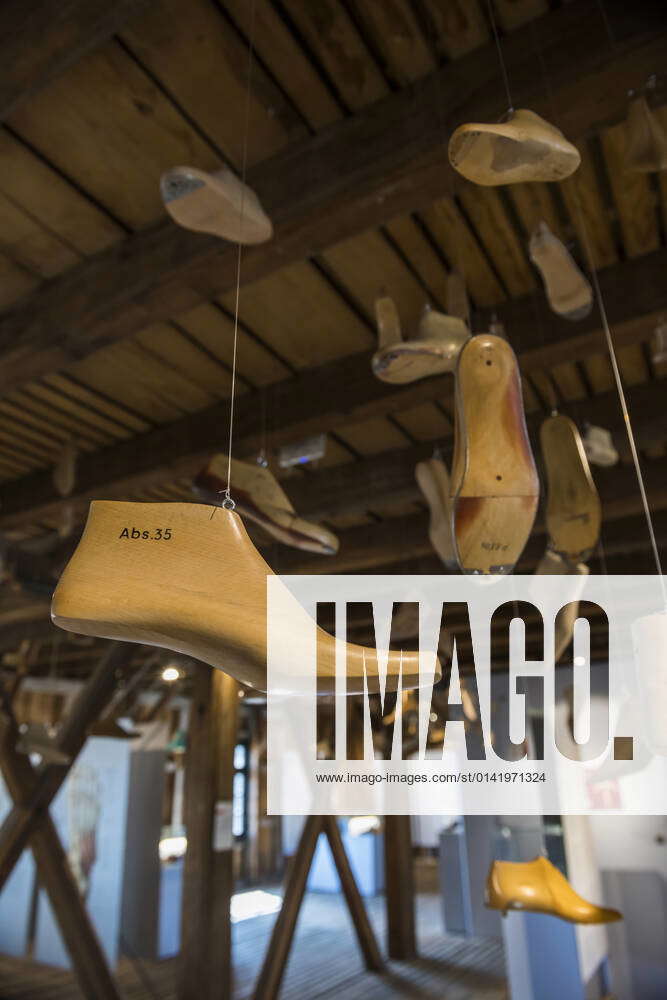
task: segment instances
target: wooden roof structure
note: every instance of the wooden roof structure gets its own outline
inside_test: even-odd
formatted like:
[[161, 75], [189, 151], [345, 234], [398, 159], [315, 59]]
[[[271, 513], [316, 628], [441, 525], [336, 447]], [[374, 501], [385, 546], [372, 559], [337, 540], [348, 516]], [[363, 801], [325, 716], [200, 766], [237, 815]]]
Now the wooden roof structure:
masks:
[[[447, 138], [462, 121], [498, 119], [507, 108], [486, 4], [480, 0], [242, 0], [72, 1], [61, 14], [46, 0], [27, 5], [12, 0], [0, 11], [0, 234], [0, 532], [13, 559], [40, 560], [40, 547], [57, 531], [67, 504], [82, 522], [90, 498], [193, 499], [190, 480], [213, 451], [225, 450], [231, 381], [236, 247], [180, 228], [168, 218], [158, 192], [161, 172], [182, 163], [208, 170], [242, 165], [249, 45], [252, 41], [248, 114], [248, 179], [274, 223], [275, 239], [242, 252], [235, 455], [246, 458], [316, 432], [328, 435], [325, 459], [289, 475], [284, 484], [300, 515], [321, 520], [340, 535], [340, 553], [328, 559], [264, 543], [271, 566], [283, 572], [439, 572], [413, 467], [438, 444], [447, 454], [453, 436], [452, 380], [447, 376], [391, 387], [373, 377], [374, 299], [384, 291], [396, 300], [405, 328], [413, 327], [426, 302], [443, 309], [446, 277], [453, 268], [465, 275], [476, 330], [485, 330], [494, 314], [520, 357], [530, 431], [555, 404], [578, 421], [612, 429], [622, 462], [595, 472], [604, 512], [603, 555], [609, 572], [650, 572], [649, 542], [597, 309], [576, 324], [552, 314], [526, 249], [530, 232], [543, 219], [586, 268], [585, 225], [612, 327], [661, 545], [667, 540], [665, 367], [652, 360], [649, 341], [667, 308], [667, 174], [627, 174], [622, 167], [629, 90], [642, 90], [652, 73], [651, 104], [667, 128], [667, 17], [660, 2], [493, 0], [515, 106], [531, 108], [556, 123], [581, 151], [581, 169], [562, 185], [471, 186], [448, 167]], [[0, 649], [14, 649], [24, 637], [38, 636], [46, 643], [35, 670], [54, 664], [47, 588], [5, 588], [0, 596]], [[65, 501], [53, 485], [53, 467], [72, 435], [80, 448], [75, 491]], [[99, 650], [58, 636], [60, 670], [73, 677], [86, 673]], [[540, 520], [519, 568], [533, 568], [545, 548]]]

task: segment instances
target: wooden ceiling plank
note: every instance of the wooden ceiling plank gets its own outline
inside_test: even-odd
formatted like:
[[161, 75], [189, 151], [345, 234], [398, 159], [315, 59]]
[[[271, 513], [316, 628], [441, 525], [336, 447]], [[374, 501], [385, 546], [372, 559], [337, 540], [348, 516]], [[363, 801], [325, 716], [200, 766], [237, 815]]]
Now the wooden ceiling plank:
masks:
[[552, 185], [540, 183], [525, 183], [523, 184], [513, 184], [507, 187], [507, 192], [513, 203], [524, 229], [525, 236], [528, 240], [542, 220], [547, 224], [549, 228], [557, 237], [566, 242], [567, 238], [559, 215], [555, 205]]
[[34, 464], [43, 464], [52, 460], [58, 455], [59, 447], [52, 438], [47, 438], [28, 424], [22, 426], [9, 420], [4, 420], [0, 429], [0, 442], [7, 454], [15, 455], [19, 458], [25, 457], [28, 462]]
[[4, 253], [0, 252], [0, 310], [6, 309], [35, 288], [39, 283], [38, 278]]
[[565, 362], [558, 365], [555, 365], [551, 371], [552, 376], [563, 399], [569, 402], [579, 400], [585, 398], [587, 394], [585, 385], [574, 363], [570, 362]]
[[[499, 101], [493, 48], [485, 46], [351, 119], [332, 126], [303, 145], [299, 143], [249, 171], [248, 181], [258, 192], [275, 225], [275, 240], [245, 251], [242, 281], [249, 284], [293, 260], [311, 255], [406, 211], [418, 210], [459, 184], [447, 166], [446, 137], [459, 120], [493, 115]], [[4, 385], [60, 368], [72, 358], [182, 312], [235, 286], [236, 248], [169, 224], [147, 230], [51, 283], [0, 322]], [[581, 0], [558, 10], [506, 38], [504, 50], [518, 101], [547, 113], [530, 43], [535, 30], [548, 63], [558, 123], [574, 139], [602, 122], [617, 120], [626, 113], [626, 98], [617, 85], [664, 57], [667, 46], [666, 34], [619, 0], [608, 0], [607, 11], [613, 19], [617, 43], [613, 55], [591, 48], [590, 38], [599, 34], [600, 11], [594, 0]], [[161, 165], [152, 160], [147, 170], [136, 164], [144, 179], [150, 177], [150, 192], [140, 200], [144, 218], [158, 210], [146, 203], [158, 195], [152, 185]], [[451, 227], [439, 241], [448, 260], [446, 242], [452, 240]], [[141, 124], [152, 149], [153, 130], [145, 120]], [[95, 170], [99, 168], [106, 150], [95, 149]], [[581, 93], [596, 93], [595, 103], [580, 100]], [[571, 100], [575, 80], [578, 98]], [[173, 142], [167, 158], [173, 163]], [[116, 177], [111, 185], [118, 194]]]
[[160, 0], [125, 28], [120, 37], [132, 52], [162, 83], [179, 104], [211, 139], [235, 168], [241, 169], [247, 107], [248, 164], [253, 164], [272, 155], [288, 143], [307, 135], [306, 127], [279, 89], [255, 59], [251, 67], [251, 87], [249, 104], [246, 98], [248, 74], [248, 46], [210, 0], [188, 0], [186, 17], [181, 0]]
[[494, 5], [499, 23], [503, 30], [511, 32], [544, 13], [548, 10], [548, 0], [494, 0]]
[[307, 55], [282, 20], [270, 0], [254, 0], [254, 4], [248, 4], [246, 0], [223, 0], [224, 7], [246, 39], [252, 38], [254, 49], [310, 125], [317, 130], [339, 119], [342, 115], [342, 110], [313, 66]]
[[76, 264], [82, 257], [42, 226], [33, 216], [25, 212], [17, 205], [0, 192], [0, 249], [14, 261], [36, 277], [44, 279], [53, 277], [67, 270]]
[[[56, 411], [61, 415], [71, 428], [73, 433], [78, 433], [82, 427], [85, 432], [97, 435], [108, 442], [130, 436], [131, 431], [117, 422], [75, 400], [53, 390], [48, 384], [37, 382], [30, 385], [28, 395], [31, 402], [39, 401], [49, 408], [50, 412]], [[13, 400], [14, 396], [10, 396], [9, 401]]]
[[407, 0], [384, 0], [383, 4], [374, 0], [357, 0], [355, 8], [381, 54], [388, 74], [394, 82], [400, 86], [404, 86], [420, 78], [435, 69], [436, 61], [426, 42], [416, 18]]
[[75, 434], [78, 441], [83, 448], [106, 447], [116, 439], [85, 423], [57, 409], [26, 393], [18, 393], [11, 397], [0, 402], [0, 412], [10, 418], [13, 414], [26, 424], [30, 424], [39, 429], [42, 433], [63, 443]]
[[362, 455], [372, 455], [393, 448], [399, 448], [405, 445], [408, 440], [407, 436], [397, 427], [385, 418], [378, 417], [373, 419], [354, 424], [347, 425], [338, 431], [338, 435], [343, 442], [349, 445], [358, 453]]
[[448, 270], [440, 256], [413, 217], [409, 215], [403, 215], [388, 222], [384, 228], [416, 271], [429, 292], [435, 304], [442, 310], [446, 310], [446, 282]]
[[528, 413], [534, 412], [541, 409], [541, 404], [536, 393], [531, 384], [524, 376], [522, 379], [522, 390], [524, 406], [525, 411]]
[[[375, 327], [375, 300], [385, 293], [394, 299], [400, 315], [404, 333], [408, 337], [414, 335], [424, 307], [429, 301], [429, 294], [413, 275], [381, 232], [374, 231], [363, 234], [329, 248], [321, 257], [327, 267], [360, 307], [370, 324]], [[371, 346], [376, 340], [373, 336], [365, 339], [364, 345]]]
[[0, 181], [0, 189], [5, 197], [48, 232], [52, 233], [63, 243], [81, 256], [89, 256], [108, 248], [123, 238], [125, 232], [112, 219], [86, 198], [53, 169], [5, 129], [0, 129], [0, 157], [4, 167]]
[[[228, 398], [231, 392], [231, 374], [222, 364], [211, 359], [205, 352], [190, 341], [171, 324], [158, 324], [137, 335], [137, 342], [170, 367], [184, 374], [188, 380], [202, 389], [210, 400]], [[241, 382], [237, 387], [239, 394], [246, 390]]]
[[[211, 396], [199, 390], [177, 372], [153, 358], [135, 341], [129, 341], [102, 349], [98, 354], [73, 366], [72, 373], [87, 385], [115, 399], [151, 421], [160, 423], [176, 419], [190, 409], [195, 410], [211, 402]], [[128, 371], [133, 371], [133, 379], [127, 379]]]
[[548, 410], [556, 408], [558, 401], [558, 394], [550, 372], [539, 370], [530, 371], [530, 380], [539, 394]]
[[617, 352], [617, 358], [622, 377], [624, 384], [631, 385], [636, 385], [646, 382], [650, 376], [649, 369], [640, 344], [630, 344], [618, 348]]
[[[233, 360], [233, 339], [234, 327], [233, 320], [213, 304], [205, 303], [178, 317], [178, 323], [209, 351], [227, 365], [230, 374]], [[237, 359], [237, 372], [244, 378], [250, 379], [255, 386], [265, 386], [281, 380], [289, 375], [290, 369], [256, 339], [251, 336], [240, 326], [238, 332]]]
[[165, 213], [159, 190], [159, 178], [165, 170], [179, 163], [189, 163], [204, 169], [215, 169], [221, 165], [220, 159], [141, 68], [116, 42], [112, 41], [101, 50], [86, 57], [36, 95], [8, 119], [13, 130], [76, 182], [131, 229], [138, 229], [164, 218]]
[[416, 441], [435, 441], [440, 438], [449, 438], [452, 432], [452, 424], [439, 408], [433, 402], [427, 402], [411, 408], [397, 412], [394, 416], [395, 421]]
[[[655, 175], [657, 180], [658, 187], [660, 194], [660, 205], [663, 230], [667, 232], [667, 172], [661, 171]], [[667, 105], [652, 110], [662, 128], [667, 132]]]
[[65, 375], [55, 373], [44, 377], [44, 384], [60, 396], [72, 399], [79, 402], [90, 410], [113, 422], [125, 431], [138, 433], [148, 430], [151, 422], [130, 411], [118, 401], [113, 401], [91, 387], [73, 380], [73, 374]]
[[326, 448], [324, 456], [315, 463], [312, 467], [318, 469], [329, 468], [354, 461], [354, 457], [350, 450], [340, 441], [336, 439], [333, 435], [328, 434], [326, 438]]
[[420, 511], [420, 507], [416, 503], [403, 502], [390, 499], [374, 503], [370, 513], [382, 519], [394, 519], [413, 516]]
[[[266, 343], [296, 368], [310, 367], [370, 346], [374, 339], [369, 329], [329, 284], [312, 263], [305, 261], [290, 265], [273, 275], [245, 287], [240, 295], [240, 316], [244, 323]], [[220, 300], [229, 312], [234, 312], [235, 293], [229, 293]]]
[[581, 165], [574, 174], [559, 185], [573, 228], [577, 235], [580, 247], [580, 256], [587, 270], [589, 265], [586, 247], [589, 243], [595, 267], [598, 268], [610, 266], [618, 260], [608, 213], [603, 203], [592, 157], [588, 143], [582, 141], [575, 143], [581, 155]]
[[325, 69], [348, 108], [355, 111], [386, 95], [388, 87], [345, 8], [335, 0], [319, 0], [314, 4], [306, 0], [284, 0], [284, 7]]
[[630, 173], [624, 170], [623, 163], [626, 140], [626, 124], [624, 122], [603, 131], [601, 138], [609, 181], [618, 214], [625, 249], [628, 256], [633, 257], [647, 253], [658, 248], [660, 241], [657, 220], [655, 196], [647, 178], [644, 174]]
[[473, 225], [482, 244], [488, 254], [511, 296], [516, 297], [526, 294], [536, 287], [536, 280], [534, 272], [528, 260], [526, 249], [521, 243], [509, 218], [498, 191], [492, 188], [484, 188], [470, 184], [465, 186], [460, 195], [465, 212]]
[[446, 4], [439, 0], [419, 0], [432, 25], [440, 52], [450, 59], [457, 59], [483, 45], [489, 38], [489, 29], [478, 0], [450, 0]]
[[476, 239], [452, 198], [446, 197], [435, 201], [433, 205], [420, 213], [425, 224], [444, 254], [451, 269], [459, 272], [463, 277], [474, 304], [478, 306], [491, 306], [502, 301], [506, 297], [498, 279], [491, 268]]
[[130, 18], [144, 7], [146, 0], [118, 0], [111, 4], [106, 0], [72, 0], [65, 4], [54, 4], [49, 0], [32, 0], [28, 5], [22, 0], [6, 0], [2, 7], [0, 34], [2, 38], [2, 72], [0, 78], [0, 119], [4, 120], [8, 114], [60, 74], [90, 50], [107, 40]]
[[589, 381], [594, 392], [597, 393], [605, 392], [613, 388], [614, 384], [613, 372], [611, 366], [608, 356], [604, 354], [598, 354], [587, 358], [582, 361]]

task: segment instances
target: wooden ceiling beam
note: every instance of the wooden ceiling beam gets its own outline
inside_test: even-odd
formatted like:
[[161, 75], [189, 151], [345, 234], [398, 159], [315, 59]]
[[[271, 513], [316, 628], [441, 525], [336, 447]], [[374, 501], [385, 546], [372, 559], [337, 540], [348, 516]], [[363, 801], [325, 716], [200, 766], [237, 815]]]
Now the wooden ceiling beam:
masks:
[[[77, 465], [77, 482], [74, 494], [64, 500], [57, 492], [50, 470], [42, 470], [3, 485], [0, 530], [6, 531], [58, 515], [64, 504], [73, 504], [81, 516], [92, 498], [123, 499], [141, 491], [196, 473], [212, 453], [221, 447], [222, 433], [228, 422], [228, 403], [223, 403], [97, 452], [82, 454]], [[453, 382], [450, 376], [442, 376], [403, 386], [388, 386], [373, 377], [366, 352], [333, 362], [283, 381], [266, 390], [265, 409], [276, 417], [270, 433], [273, 448], [311, 433], [331, 431], [373, 416], [387, 415], [428, 400], [451, 398]], [[385, 476], [392, 476], [390, 462], [380, 456], [368, 460], [365, 472], [357, 465], [314, 474], [313, 498], [306, 502], [301, 495], [304, 512], [326, 515], [336, 511], [335, 503], [360, 503], [369, 480], [378, 478], [381, 467]], [[627, 397], [639, 448], [667, 440], [667, 411], [662, 380], [628, 388]], [[626, 449], [625, 427], [615, 390], [560, 408], [580, 423], [586, 421], [611, 429], [620, 451]], [[237, 399], [235, 423], [235, 455], [248, 456], [261, 447], [263, 411], [254, 392]], [[411, 473], [405, 458], [399, 460], [395, 480], [397, 496]], [[533, 433], [543, 418], [540, 414], [528, 420]], [[321, 499], [328, 493], [330, 506], [324, 511]], [[308, 485], [295, 487], [295, 500], [299, 489], [308, 492]], [[324, 484], [323, 475], [331, 478]]]
[[[495, 120], [505, 111], [495, 48], [491, 42], [426, 77], [249, 170], [248, 178], [274, 223], [275, 239], [244, 251], [242, 279], [245, 284], [404, 213], [426, 207], [436, 198], [455, 191], [462, 181], [448, 166], [446, 137], [465, 120]], [[123, 339], [156, 322], [168, 319], [233, 288], [236, 275], [236, 248], [216, 238], [186, 231], [166, 221], [87, 261], [33, 293], [0, 321], [1, 394], [25, 381], [62, 368], [106, 344]], [[648, 0], [630, 5], [623, 0], [607, 0], [605, 9], [615, 37], [613, 50], [606, 42], [606, 28], [597, 0], [580, 0], [535, 20], [502, 40], [516, 106], [528, 106], [554, 120], [571, 139], [578, 139], [626, 116], [628, 90], [644, 83], [648, 69], [662, 65], [667, 58], [667, 31], [660, 4]], [[539, 68], [548, 66], [549, 95]]]
[[[307, 477], [287, 483], [286, 487], [293, 505], [302, 517], [318, 522], [332, 517], [364, 514], [389, 498], [398, 504], [424, 500], [415, 480], [415, 465], [433, 454], [434, 443], [428, 442], [411, 447], [386, 451], [359, 461], [313, 471]], [[630, 500], [640, 502], [636, 473], [633, 465], [619, 464], [610, 468], [593, 467], [593, 476], [604, 504], [628, 513], [627, 505]], [[667, 481], [664, 458], [643, 462], [643, 474], [652, 503], [657, 507], [667, 507]], [[541, 415], [529, 419], [529, 431], [539, 456], [537, 432], [542, 419]], [[439, 444], [441, 454], [446, 463], [451, 463], [452, 445], [450, 441]], [[584, 405], [577, 417], [580, 422], [589, 418], [590, 410]], [[645, 445], [649, 436], [642, 433]]]
[[107, 41], [134, 15], [147, 5], [147, 0], [71, 0], [55, 3], [51, 0], [5, 0], [0, 10], [0, 120], [5, 120], [18, 106], [53, 80], [90, 51]]
[[[401, 518], [391, 518], [376, 524], [355, 527], [340, 533], [340, 550], [335, 556], [315, 556], [295, 550], [283, 550], [274, 561], [274, 569], [281, 574], [346, 574], [374, 570], [381, 566], [413, 561], [420, 558], [428, 558], [433, 552], [428, 536], [428, 515], [423, 512]], [[650, 540], [644, 515], [638, 513], [604, 521], [602, 535], [605, 557], [625, 556], [650, 551]], [[517, 565], [519, 572], [532, 572], [544, 553], [546, 546], [546, 537], [543, 526], [539, 525], [530, 539]], [[667, 509], [654, 512], [654, 524], [658, 546], [663, 549], [667, 544]], [[441, 567], [431, 572], [443, 572]]]

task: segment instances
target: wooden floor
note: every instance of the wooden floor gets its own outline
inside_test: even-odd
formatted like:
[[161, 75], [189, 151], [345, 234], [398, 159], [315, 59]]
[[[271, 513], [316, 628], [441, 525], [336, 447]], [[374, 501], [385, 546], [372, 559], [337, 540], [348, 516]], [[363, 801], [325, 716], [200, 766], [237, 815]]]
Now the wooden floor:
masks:
[[[306, 898], [280, 1000], [421, 1000], [506, 1000], [502, 944], [491, 941], [464, 940], [444, 936], [439, 899], [432, 894], [418, 897], [418, 938], [420, 957], [411, 963], [390, 962], [383, 976], [367, 973], [361, 961], [349, 919], [340, 897], [311, 894]], [[80, 1000], [80, 993], [70, 974], [21, 960], [0, 956], [0, 1000]], [[234, 1000], [249, 1000], [274, 917], [268, 916], [245, 921], [234, 926], [235, 989]], [[134, 963], [124, 960], [117, 977], [124, 1000], [173, 1000], [176, 961]], [[382, 946], [384, 942], [383, 899], [369, 900], [369, 911]]]

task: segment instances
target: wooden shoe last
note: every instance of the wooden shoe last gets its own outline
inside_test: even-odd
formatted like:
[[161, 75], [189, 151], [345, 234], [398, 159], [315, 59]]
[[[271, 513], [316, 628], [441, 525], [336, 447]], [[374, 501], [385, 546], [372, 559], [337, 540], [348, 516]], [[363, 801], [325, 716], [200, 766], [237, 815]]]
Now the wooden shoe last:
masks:
[[469, 180], [484, 187], [535, 181], [559, 181], [571, 175], [580, 165], [580, 154], [558, 129], [530, 110], [520, 109], [508, 114], [506, 120], [498, 123], [471, 123], [460, 126], [452, 135], [449, 144], [449, 157], [452, 167]]
[[508, 343], [498, 336], [486, 334], [473, 337], [460, 353], [456, 376], [456, 418], [454, 454], [451, 481], [454, 521], [454, 539], [459, 566], [464, 573], [481, 574], [510, 573], [520, 555], [532, 530], [539, 497], [539, 483], [525, 423], [520, 378], [516, 357]]
[[439, 458], [435, 457], [417, 464], [415, 471], [416, 480], [429, 506], [430, 512], [429, 537], [433, 547], [445, 566], [451, 571], [457, 568], [457, 563], [452, 531], [452, 523], [449, 474], [443, 461]]
[[[325, 528], [298, 517], [290, 501], [271, 471], [256, 464], [232, 459], [231, 468], [231, 492], [239, 514], [259, 524], [271, 535], [279, 541], [292, 547], [325, 555], [336, 554], [339, 546], [338, 538]], [[193, 482], [194, 490], [205, 503], [222, 506], [227, 478], [228, 458], [226, 454], [216, 454]]]
[[163, 201], [168, 212], [175, 222], [187, 229], [213, 234], [235, 243], [256, 244], [269, 240], [273, 234], [272, 223], [264, 211], [255, 192], [225, 167], [213, 174], [188, 166], [173, 167], [161, 176], [160, 187]]
[[453, 371], [462, 346], [470, 337], [468, 327], [462, 319], [429, 309], [425, 310], [420, 321], [418, 334], [414, 339], [406, 340], [401, 339], [400, 324], [393, 300], [384, 297], [376, 302], [376, 311], [379, 339], [379, 346], [372, 360], [372, 370], [378, 379], [391, 384], [405, 384], [430, 376]]
[[[94, 501], [81, 539], [53, 594], [51, 615], [54, 624], [70, 632], [165, 647], [218, 667], [251, 687], [266, 691], [267, 631], [267, 578], [272, 572], [248, 536], [240, 517], [232, 511], [193, 503], [157, 503]], [[335, 691], [335, 653], [337, 640], [318, 628], [317, 635], [320, 691]], [[391, 651], [388, 658], [387, 679], [389, 690], [402, 668], [403, 687], [419, 685], [419, 653]], [[349, 690], [364, 690], [364, 662], [375, 656], [375, 651], [353, 644], [345, 644]], [[311, 619], [295, 600], [290, 625], [298, 624], [299, 631], [313, 628]], [[303, 679], [302, 666], [296, 661], [289, 666]]]
[[601, 504], [591, 474], [581, 438], [574, 422], [567, 416], [557, 414], [547, 418], [543, 423], [540, 430], [541, 447], [547, 475], [547, 489], [546, 522], [550, 547], [571, 563], [585, 562], [597, 545], [601, 524]]
[[487, 876], [486, 893], [486, 904], [488, 908], [499, 910], [506, 914], [508, 910], [520, 910], [548, 914], [573, 923], [586, 924], [597, 924], [614, 922], [622, 919], [622, 914], [616, 910], [595, 905], [587, 901], [577, 894], [563, 874], [546, 857], [538, 857], [532, 861], [515, 863], [502, 861], [494, 861]]
[[545, 222], [541, 222], [531, 237], [529, 245], [530, 257], [542, 276], [549, 305], [554, 312], [572, 321], [582, 319], [590, 313], [593, 303], [593, 294], [590, 284], [581, 271], [565, 246], [550, 230]]

